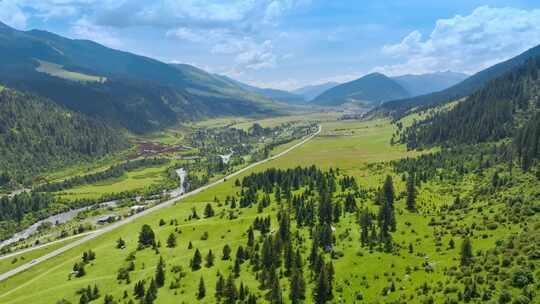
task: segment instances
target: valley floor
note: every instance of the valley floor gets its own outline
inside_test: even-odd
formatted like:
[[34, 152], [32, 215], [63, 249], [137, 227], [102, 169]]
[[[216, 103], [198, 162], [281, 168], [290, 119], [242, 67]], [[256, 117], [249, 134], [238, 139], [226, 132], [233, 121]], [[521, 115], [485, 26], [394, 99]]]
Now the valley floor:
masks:
[[[340, 168], [340, 173], [354, 177], [361, 188], [371, 194], [381, 187], [387, 175], [393, 176], [397, 196], [396, 207], [397, 230], [392, 234], [396, 249], [391, 253], [367, 248], [360, 243], [360, 230], [356, 214], [344, 214], [340, 222], [334, 225], [337, 244], [334, 250], [341, 254], [332, 260], [335, 271], [333, 303], [389, 303], [393, 301], [404, 303], [443, 303], [447, 301], [464, 301], [460, 276], [448, 273], [459, 272], [461, 236], [460, 231], [476, 225], [486, 225], [493, 221], [493, 216], [504, 210], [504, 205], [493, 199], [493, 204], [481, 197], [467, 210], [443, 213], [444, 208], [454, 202], [456, 195], [467, 197], [490, 178], [475, 178], [469, 175], [444, 182], [436, 179], [428, 179], [419, 187], [417, 199], [418, 212], [409, 212], [405, 207], [406, 182], [390, 162], [396, 160], [415, 157], [435, 151], [414, 152], [398, 145], [389, 145], [395, 128], [388, 120], [356, 121], [338, 121], [335, 114], [325, 116], [318, 114], [307, 119], [322, 124], [322, 132], [311, 140], [280, 157], [259, 165], [204, 191], [130, 222], [16, 275], [0, 283], [0, 302], [5, 304], [28, 303], [55, 303], [62, 299], [79, 304], [80, 291], [88, 286], [98, 285], [101, 297], [91, 303], [103, 303], [103, 295], [112, 295], [118, 303], [135, 303], [133, 292], [135, 282], [153, 277], [160, 257], [165, 260], [166, 278], [164, 287], [160, 288], [156, 303], [217, 303], [214, 294], [219, 272], [226, 276], [234, 269], [233, 260], [221, 260], [224, 244], [231, 246], [233, 255], [247, 240], [246, 232], [256, 218], [271, 216], [273, 231], [277, 226], [278, 205], [273, 197], [270, 207], [261, 212], [255, 205], [231, 211], [224, 201], [231, 196], [238, 196], [240, 189], [235, 182], [250, 174], [273, 168], [287, 168], [315, 166], [324, 170]], [[523, 232], [523, 224], [508, 221], [488, 228], [476, 228], [472, 241], [475, 254], [493, 250], [496, 243]], [[248, 263], [243, 263], [238, 281], [257, 296], [257, 303], [265, 302], [267, 290], [260, 290], [258, 280]], [[145, 223], [151, 227], [161, 245], [156, 249], [137, 250], [139, 232]], [[211, 250], [216, 256], [214, 265], [191, 272], [190, 265], [196, 248], [205, 256]], [[80, 261], [83, 253], [90, 250], [95, 252], [96, 258], [87, 264], [84, 277], [72, 276], [74, 264]], [[136, 255], [128, 283], [117, 278], [119, 268], [125, 266], [131, 253]], [[513, 289], [510, 283], [496, 282], [490, 299], [499, 297], [503, 288], [507, 288], [514, 298], [519, 297], [519, 289]], [[306, 304], [311, 302], [316, 275], [306, 272], [307, 292]], [[212, 204], [216, 216], [197, 219], [192, 217], [194, 210], [200, 215], [207, 204]], [[279, 282], [286, 303], [288, 299], [289, 284], [287, 278], [280, 276]], [[527, 216], [529, 231], [538, 231], [538, 215]], [[196, 295], [201, 277], [205, 280], [206, 296], [198, 300]], [[360, 202], [361, 206], [375, 211], [377, 207], [371, 198]], [[177, 244], [172, 249], [165, 245], [170, 234], [176, 234]], [[262, 121], [262, 126], [285, 122], [287, 118]], [[305, 240], [311, 237], [305, 230], [292, 228]], [[309, 240], [300, 250], [305, 258], [309, 253]], [[490, 274], [481, 268], [477, 274], [485, 280]], [[125, 241], [125, 248], [118, 249], [116, 245], [120, 238]], [[275, 153], [290, 148], [291, 144], [276, 148]], [[478, 282], [478, 290], [489, 289]], [[179, 282], [179, 286], [172, 286], [172, 281]], [[528, 174], [519, 177], [529, 180]], [[36, 256], [27, 254], [27, 260]]]

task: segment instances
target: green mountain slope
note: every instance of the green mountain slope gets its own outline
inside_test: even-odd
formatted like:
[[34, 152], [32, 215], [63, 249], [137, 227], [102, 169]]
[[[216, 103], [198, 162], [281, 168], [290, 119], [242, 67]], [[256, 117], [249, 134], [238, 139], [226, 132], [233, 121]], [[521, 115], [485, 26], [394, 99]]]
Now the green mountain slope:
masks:
[[187, 65], [172, 66], [149, 58], [111, 49], [90, 41], [69, 39], [44, 31], [18, 31], [3, 25], [0, 28], [0, 52], [3, 56], [0, 60], [0, 82], [17, 89], [29, 91], [49, 98], [73, 110], [99, 117], [137, 132], [142, 132], [163, 127], [181, 121], [205, 116], [228, 115], [262, 115], [276, 112], [276, 105], [267, 99], [227, 85], [203, 71]]
[[441, 104], [459, 99], [469, 95], [481, 88], [490, 81], [500, 76], [530, 59], [540, 54], [540, 46], [536, 46], [513, 58], [495, 65], [479, 72], [451, 87], [441, 91], [425, 95], [405, 99], [401, 99], [390, 101], [380, 106], [376, 111], [393, 115], [397, 117], [401, 117], [409, 110], [416, 108], [423, 108]]
[[76, 160], [102, 156], [126, 147], [128, 142], [120, 132], [109, 127], [105, 123], [65, 109], [54, 103], [33, 95], [22, 93], [9, 89], [3, 89], [0, 93], [0, 155], [3, 155], [0, 159], [0, 183], [7, 183], [13, 178], [28, 177], [43, 170], [70, 163]]
[[324, 92], [313, 100], [312, 103], [327, 106], [335, 106], [350, 102], [360, 102], [369, 105], [376, 105], [381, 102], [394, 99], [407, 97], [409, 94], [404, 88], [395, 81], [385, 75], [378, 73], [372, 73], [356, 80], [339, 85]]
[[439, 91], [443, 90], [456, 84], [466, 79], [469, 75], [450, 71], [446, 71], [444, 72], [429, 73], [416, 75], [410, 74], [393, 77], [391, 78], [395, 80], [413, 96], [417, 96]]
[[482, 89], [477, 91], [462, 102], [458, 103], [453, 109], [435, 114], [426, 120], [415, 124], [404, 132], [402, 140], [407, 142], [409, 147], [414, 148], [427, 145], [440, 144], [452, 145], [464, 143], [469, 144], [499, 140], [508, 137], [513, 136], [518, 128], [531, 118], [540, 108], [540, 101], [538, 97], [540, 92], [540, 56], [532, 59], [502, 76], [491, 81]]

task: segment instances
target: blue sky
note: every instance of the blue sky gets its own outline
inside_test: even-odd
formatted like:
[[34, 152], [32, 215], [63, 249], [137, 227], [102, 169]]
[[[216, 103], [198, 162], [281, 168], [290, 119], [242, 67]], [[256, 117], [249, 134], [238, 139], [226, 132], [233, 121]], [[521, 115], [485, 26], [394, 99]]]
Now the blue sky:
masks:
[[0, 20], [19, 29], [40, 28], [73, 38], [90, 39], [112, 47], [152, 57], [167, 62], [189, 63], [215, 73], [225, 74], [246, 82], [260, 86], [287, 89], [330, 81], [347, 81], [374, 71], [392, 75], [450, 70], [471, 73], [513, 56], [540, 43], [540, 4], [535, 1], [478, 1], [474, 0], [432, 1], [404, 0], [400, 1], [278, 0], [158, 0], [148, 1], [126, 0], [0, 0]]

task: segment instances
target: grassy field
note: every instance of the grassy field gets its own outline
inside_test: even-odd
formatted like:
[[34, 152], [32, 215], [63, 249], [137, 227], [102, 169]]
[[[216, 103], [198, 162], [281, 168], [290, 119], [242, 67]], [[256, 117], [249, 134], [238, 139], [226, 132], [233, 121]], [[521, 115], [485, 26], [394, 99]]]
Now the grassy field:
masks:
[[127, 150], [116, 154], [110, 155], [104, 157], [91, 162], [82, 162], [45, 174], [36, 181], [38, 182], [42, 182], [45, 180], [49, 182], [57, 182], [78, 175], [82, 175], [94, 173], [106, 170], [111, 166], [120, 162], [124, 161], [129, 153], [131, 153], [131, 150]]
[[75, 72], [65, 70], [62, 65], [55, 64], [47, 61], [37, 60], [40, 66], [35, 69], [39, 72], [49, 74], [49, 75], [65, 79], [74, 81], [87, 82], [97, 82], [104, 83], [107, 79], [106, 77], [102, 77], [96, 76]]
[[[135, 281], [151, 278], [160, 255], [166, 260], [167, 279], [164, 287], [160, 289], [157, 303], [194, 303], [199, 278], [204, 277], [208, 294], [200, 303], [216, 303], [213, 294], [218, 270], [226, 276], [232, 270], [233, 262], [220, 260], [223, 244], [229, 244], [233, 249], [233, 255], [238, 245], [246, 243], [246, 231], [256, 216], [274, 215], [277, 211], [274, 204], [262, 214], [258, 214], [255, 207], [240, 209], [237, 219], [229, 220], [224, 208], [218, 203], [213, 203], [217, 216], [209, 219], [188, 220], [193, 207], [201, 214], [205, 203], [224, 200], [227, 195], [235, 195], [240, 189], [234, 186], [235, 178], [176, 204], [144, 217], [0, 283], [0, 302], [8, 304], [23, 303], [54, 303], [62, 297], [76, 304], [79, 298], [75, 291], [88, 285], [98, 284], [102, 295], [109, 294], [120, 300], [125, 291], [131, 299]], [[393, 237], [400, 250], [395, 254], [372, 252], [360, 246], [358, 226], [354, 215], [346, 216], [335, 227], [337, 236], [346, 235], [336, 248], [344, 253], [343, 257], [333, 261], [335, 270], [335, 303], [356, 303], [359, 291], [365, 303], [387, 302], [400, 299], [408, 303], [422, 303], [424, 298], [417, 293], [422, 283], [434, 284], [447, 280], [445, 270], [459, 264], [459, 238], [454, 239], [458, 245], [452, 249], [446, 248], [452, 236], [445, 234], [439, 239], [440, 228], [430, 223], [433, 218], [426, 213], [411, 213], [405, 210], [404, 198], [400, 197], [396, 203], [397, 231]], [[401, 158], [416, 156], [417, 152], [409, 152], [402, 146], [390, 146], [389, 141], [394, 131], [388, 120], [362, 121], [333, 121], [322, 117], [322, 133], [314, 139], [283, 157], [260, 166], [251, 171], [260, 171], [273, 167], [285, 168], [316, 165], [324, 169], [341, 168], [345, 173], [355, 176], [361, 186], [372, 189], [380, 186], [385, 176], [392, 171], [384, 162]], [[449, 203], [453, 198], [457, 189], [465, 193], [475, 187], [476, 180], [465, 180], [457, 184], [428, 183], [419, 190], [418, 207], [426, 210]], [[162, 245], [157, 253], [148, 249], [136, 252], [135, 269], [131, 274], [131, 284], [117, 283], [116, 270], [126, 264], [126, 256], [136, 248], [138, 232], [143, 224], [150, 224]], [[507, 235], [520, 229], [515, 225], [500, 225], [496, 229], [474, 236], [474, 250], [489, 249], [501, 235]], [[195, 248], [199, 248], [204, 257], [210, 249], [216, 256], [216, 266], [192, 272], [187, 268]], [[96, 260], [87, 265], [85, 277], [68, 279], [74, 263], [80, 261], [82, 253], [90, 249], [96, 252]], [[242, 267], [241, 276], [236, 283], [241, 281], [262, 300], [263, 292], [257, 288], [257, 283], [246, 262]], [[457, 229], [462, 229], [486, 216], [479, 212], [473, 211], [452, 218]], [[168, 289], [169, 284], [175, 275], [169, 271], [175, 264], [187, 271], [179, 289]], [[167, 236], [177, 230], [178, 246], [174, 248], [165, 248]], [[398, 289], [382, 298], [382, 290], [393, 281]], [[406, 189], [399, 176], [394, 176], [396, 192], [401, 193]], [[127, 249], [115, 249], [115, 243], [119, 237], [127, 242]], [[288, 282], [284, 277], [280, 282], [287, 299]], [[309, 304], [313, 285], [306, 274], [309, 285], [307, 295]], [[77, 193], [93, 193], [92, 189], [81, 190]], [[205, 231], [210, 237], [206, 240], [200, 240]], [[409, 243], [414, 245], [413, 253], [407, 250]], [[433, 271], [423, 271], [428, 263]], [[371, 202], [366, 202], [366, 207], [375, 208]], [[441, 303], [445, 300], [440, 297], [433, 303]], [[157, 225], [161, 218], [166, 225]], [[187, 249], [191, 240], [194, 249]], [[302, 248], [303, 254], [307, 254], [308, 248]]]
[[99, 182], [91, 184], [78, 186], [67, 190], [56, 193], [59, 196], [66, 199], [97, 199], [104, 195], [118, 192], [138, 190], [157, 184], [165, 180], [165, 171], [169, 164], [164, 164], [166, 165], [144, 168], [135, 170], [124, 173], [121, 177], [109, 179]]
[[[234, 194], [233, 181], [229, 181], [176, 205], [143, 218], [46, 262], [0, 284], [0, 301], [4, 303], [27, 303], [32, 300], [44, 303], [57, 301], [60, 295], [75, 302], [77, 297], [74, 291], [91, 283], [100, 285], [103, 294], [108, 293], [118, 295], [126, 289], [133, 289], [122, 285], [115, 284], [116, 274], [112, 272], [123, 264], [126, 254], [134, 248], [138, 230], [144, 222], [153, 226], [163, 244], [166, 237], [174, 227], [169, 225], [157, 228], [157, 223], [162, 217], [167, 222], [174, 218], [179, 220], [182, 233], [179, 237], [179, 246], [175, 249], [161, 249], [161, 253], [171, 265], [181, 264], [185, 269], [194, 251], [186, 249], [188, 241], [193, 239], [193, 245], [205, 254], [209, 248], [219, 257], [223, 244], [228, 243], [234, 248], [236, 243], [245, 241], [245, 231], [257, 214], [255, 208], [243, 209], [238, 219], [233, 221], [227, 220], [227, 231], [222, 228], [223, 220], [216, 218], [191, 222], [184, 221], [191, 212], [192, 206], [202, 210], [203, 203], [213, 201], [215, 197], [223, 200], [227, 194]], [[335, 122], [323, 124], [323, 134], [315, 139], [284, 157], [260, 167], [257, 171], [273, 166], [286, 167], [315, 164], [324, 167], [343, 167], [359, 176], [363, 175], [361, 169], [369, 162], [377, 159], [376, 155], [386, 160], [402, 157], [409, 154], [401, 147], [390, 148], [384, 138], [393, 133], [388, 121], [366, 122]], [[160, 294], [159, 303], [167, 303], [174, 298], [192, 299], [198, 277], [203, 273], [209, 290], [214, 285], [215, 275], [208, 275], [219, 269], [226, 274], [232, 266], [231, 262], [218, 263], [216, 267], [205, 269], [192, 278], [189, 273], [182, 289], [186, 294], [174, 295], [174, 292], [165, 291]], [[66, 280], [74, 262], [79, 259], [82, 252], [89, 249], [95, 250], [97, 257], [95, 265], [89, 267], [87, 276], [80, 279]], [[154, 271], [152, 266], [144, 267], [142, 263], [136, 265], [136, 274], [131, 281], [146, 277]], [[142, 252], [137, 254], [137, 261], [153, 266], [158, 256], [153, 253]], [[114, 248], [115, 240], [120, 237], [127, 241], [128, 247], [124, 252]], [[256, 290], [255, 281], [248, 276], [241, 278], [252, 290]], [[95, 190], [82, 188], [77, 190], [78, 195], [93, 193]], [[200, 235], [207, 230], [210, 236], [209, 240], [200, 242]], [[335, 154], [336, 148], [340, 153], [337, 159], [329, 156]], [[212, 303], [213, 299], [207, 296], [206, 303]], [[40, 290], [29, 294], [27, 290]], [[110, 187], [109, 184], [96, 187]], [[375, 138], [379, 139], [375, 143], [371, 142]]]
[[25, 253], [17, 254], [11, 257], [4, 259], [0, 260], [0, 273], [4, 273], [19, 266], [29, 262], [36, 258], [49, 253], [76, 240], [78, 236], [73, 238], [67, 239], [44, 247], [29, 251]]
[[280, 116], [257, 120], [235, 121], [233, 127], [246, 130], [250, 128], [254, 123], [259, 123], [263, 127], [275, 127], [285, 123], [294, 122], [292, 123], [319, 122], [324, 122], [335, 121], [342, 114], [334, 112], [329, 112], [327, 113], [317, 113], [298, 115]]

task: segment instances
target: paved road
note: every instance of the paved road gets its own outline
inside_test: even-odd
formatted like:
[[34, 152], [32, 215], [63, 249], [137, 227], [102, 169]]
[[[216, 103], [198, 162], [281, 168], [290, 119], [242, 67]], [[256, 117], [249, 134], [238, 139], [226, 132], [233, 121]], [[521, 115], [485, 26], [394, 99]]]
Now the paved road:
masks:
[[[319, 125], [318, 130], [313, 134], [305, 138], [300, 142], [277, 154], [261, 161], [254, 163], [231, 174], [223, 178], [197, 189], [174, 198], [148, 209], [103, 228], [74, 241], [62, 247], [22, 265], [0, 275], [0, 281], [6, 280], [8, 278], [26, 270], [49, 259], [87, 242], [115, 229], [131, 222], [139, 218], [161, 209], [171, 206], [178, 201], [197, 194], [224, 182], [229, 179], [245, 172], [255, 167], [283, 156], [302, 145], [313, 138], [321, 132], [322, 127]], [[11, 255], [17, 254], [16, 252]]]
[[39, 249], [43, 248], [59, 243], [67, 241], [71, 239], [79, 238], [80, 237], [91, 234], [96, 233], [95, 229], [94, 231], [90, 231], [83, 233], [74, 235], [60, 239], [49, 242], [39, 245], [34, 246], [16, 251], [11, 253], [0, 256], [0, 260], [6, 259], [12, 257], [19, 255]]

